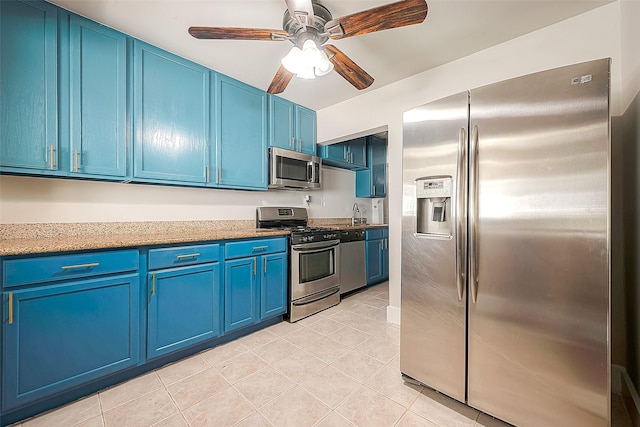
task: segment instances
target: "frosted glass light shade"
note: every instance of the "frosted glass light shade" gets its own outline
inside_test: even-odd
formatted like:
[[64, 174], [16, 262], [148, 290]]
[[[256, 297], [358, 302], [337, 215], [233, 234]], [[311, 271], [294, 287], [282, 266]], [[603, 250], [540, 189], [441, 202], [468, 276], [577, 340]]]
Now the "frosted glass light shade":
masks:
[[333, 70], [333, 65], [325, 53], [318, 48], [313, 40], [308, 40], [304, 42], [302, 50], [296, 46], [292, 47], [288, 54], [281, 60], [282, 65], [289, 71], [298, 77], [306, 79], [312, 79], [318, 76], [326, 75]]

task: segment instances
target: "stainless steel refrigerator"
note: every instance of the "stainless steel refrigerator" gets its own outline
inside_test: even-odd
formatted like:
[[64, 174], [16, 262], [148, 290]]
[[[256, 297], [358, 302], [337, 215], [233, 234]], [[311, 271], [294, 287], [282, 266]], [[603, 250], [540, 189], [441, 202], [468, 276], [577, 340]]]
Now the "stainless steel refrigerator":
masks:
[[491, 415], [518, 426], [606, 426], [610, 424], [610, 191], [609, 58], [532, 74], [475, 89], [418, 107], [404, 114], [403, 151], [403, 214], [401, 306], [401, 371], [406, 376]]

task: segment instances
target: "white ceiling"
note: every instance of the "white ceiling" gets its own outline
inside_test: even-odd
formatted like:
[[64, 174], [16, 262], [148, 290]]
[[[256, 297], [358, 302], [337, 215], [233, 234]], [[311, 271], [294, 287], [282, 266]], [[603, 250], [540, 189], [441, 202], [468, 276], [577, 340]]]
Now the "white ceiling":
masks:
[[[375, 82], [367, 91], [375, 89], [582, 13], [615, 0], [427, 0], [429, 9], [426, 20], [421, 24], [378, 32], [331, 42], [375, 78]], [[48, 0], [53, 3], [264, 90], [268, 88], [281, 59], [292, 46], [290, 42], [214, 40], [196, 40], [187, 33], [188, 26], [226, 26], [282, 29], [282, 20], [286, 7], [284, 0]], [[281, 96], [295, 102], [317, 110], [339, 103], [365, 92], [357, 90], [336, 73], [313, 80], [293, 79]], [[335, 18], [392, 2], [392, 0], [321, 0], [322, 4], [329, 9]]]

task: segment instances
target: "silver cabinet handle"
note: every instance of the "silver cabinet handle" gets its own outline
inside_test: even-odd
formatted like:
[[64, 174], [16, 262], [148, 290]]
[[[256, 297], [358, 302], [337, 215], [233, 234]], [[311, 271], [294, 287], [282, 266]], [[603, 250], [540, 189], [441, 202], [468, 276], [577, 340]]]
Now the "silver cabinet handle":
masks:
[[77, 173], [78, 173], [79, 169], [79, 152], [77, 148], [74, 151], [74, 172]]
[[464, 294], [464, 290], [466, 270], [466, 250], [465, 231], [462, 224], [466, 224], [466, 211], [467, 165], [467, 140], [465, 128], [460, 128], [459, 138], [457, 172], [456, 201], [456, 280], [458, 299], [462, 301]]
[[302, 141], [300, 138], [298, 141], [298, 151], [301, 152], [302, 150]]
[[177, 260], [182, 260], [188, 258], [195, 258], [201, 255], [199, 254], [201, 253], [194, 253], [190, 254], [178, 255], [176, 256]]
[[210, 168], [209, 166], [205, 166], [205, 182], [208, 183], [210, 182]]
[[55, 170], [54, 157], [55, 148], [53, 144], [52, 143], [49, 147], [49, 166], [50, 170]]
[[291, 140], [291, 149], [294, 150], [295, 150], [295, 137], [292, 137]]
[[267, 250], [269, 246], [265, 245], [263, 246], [256, 246], [252, 248], [253, 253], [254, 252], [258, 252], [262, 251]]
[[94, 262], [96, 263], [92, 263], [80, 264], [76, 265], [62, 266], [61, 269], [65, 271], [69, 270], [80, 269], [85, 269], [99, 266], [99, 262]]
[[156, 283], [157, 285], [156, 273], [152, 273], [152, 290], [151, 295], [155, 295], [156, 293]]
[[477, 300], [479, 275], [478, 259], [479, 255], [478, 250], [477, 225], [478, 215], [478, 193], [479, 189], [478, 176], [478, 128], [474, 125], [472, 137], [473, 143], [471, 152], [470, 167], [470, 173], [469, 210], [469, 214], [470, 242], [469, 246], [470, 254], [469, 258], [470, 266], [470, 286], [472, 302], [476, 304]]

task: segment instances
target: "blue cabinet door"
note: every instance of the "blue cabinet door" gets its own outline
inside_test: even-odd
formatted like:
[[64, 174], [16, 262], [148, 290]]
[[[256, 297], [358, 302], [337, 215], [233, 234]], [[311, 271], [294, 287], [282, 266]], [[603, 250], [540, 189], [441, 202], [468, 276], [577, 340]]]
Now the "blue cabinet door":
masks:
[[295, 151], [297, 147], [296, 142], [296, 136], [294, 132], [294, 127], [295, 105], [291, 102], [273, 95], [269, 95], [269, 122], [270, 126], [269, 133], [269, 146], [282, 148]]
[[367, 162], [368, 168], [356, 171], [356, 197], [361, 197], [382, 198], [386, 197], [386, 163], [387, 159], [386, 155], [387, 143], [386, 139], [374, 135], [367, 137]]
[[367, 157], [367, 151], [366, 138], [362, 137], [349, 141], [348, 146], [349, 158], [349, 162], [353, 168], [365, 168], [367, 165], [366, 161]]
[[71, 16], [69, 31], [70, 57], [71, 124], [70, 167], [72, 174], [124, 177], [127, 171], [126, 140], [126, 35], [80, 17]]
[[257, 258], [253, 257], [225, 261], [225, 290], [224, 295], [225, 313], [224, 317], [225, 329], [225, 333], [251, 324], [256, 323], [258, 314], [257, 305], [257, 281], [256, 277], [257, 269]]
[[14, 168], [24, 169], [28, 172], [35, 173], [39, 170], [55, 171], [59, 169], [59, 151], [57, 133], [57, 7], [44, 2], [0, 1], [0, 165], [3, 169]]
[[297, 151], [299, 151], [310, 154], [315, 155], [316, 151], [317, 130], [316, 129], [316, 114], [314, 111], [298, 105], [296, 105], [295, 109], [296, 137], [297, 141], [296, 142]]
[[148, 335], [147, 358], [153, 358], [219, 335], [221, 331], [221, 298], [220, 267], [219, 263], [210, 263], [196, 266], [176, 268], [149, 273], [147, 279], [147, 292], [149, 304], [148, 313]]
[[389, 245], [388, 241], [390, 240], [386, 236], [383, 240], [383, 249], [381, 253], [382, 273], [381, 281], [388, 280], [389, 276]]
[[209, 70], [201, 66], [139, 41], [135, 39], [133, 47], [134, 79], [134, 177], [205, 184], [208, 165], [209, 105]]
[[383, 239], [366, 240], [366, 255], [367, 263], [366, 267], [367, 275], [367, 285], [373, 284], [382, 281], [384, 274], [384, 266], [382, 261]]
[[320, 156], [325, 160], [347, 164], [347, 149], [345, 144], [341, 143], [337, 143], [318, 147], [320, 152]]
[[366, 143], [365, 138], [359, 138], [347, 142], [332, 144], [318, 147], [318, 152], [324, 163], [331, 166], [353, 170], [362, 169], [366, 167]]
[[287, 257], [286, 253], [264, 255], [261, 260], [262, 266], [262, 274], [260, 288], [260, 296], [261, 300], [260, 311], [260, 318], [264, 319], [285, 313], [286, 311], [288, 268]]
[[266, 189], [268, 165], [267, 158], [267, 93], [223, 75], [218, 75], [217, 82], [217, 95], [216, 112], [217, 116], [216, 129], [217, 139], [217, 181], [219, 186], [223, 187], [257, 189]]
[[71, 282], [3, 293], [3, 299], [5, 318], [3, 322], [3, 375], [2, 404], [4, 410], [11, 409], [134, 365], [139, 362], [139, 281], [137, 273], [114, 277]]

